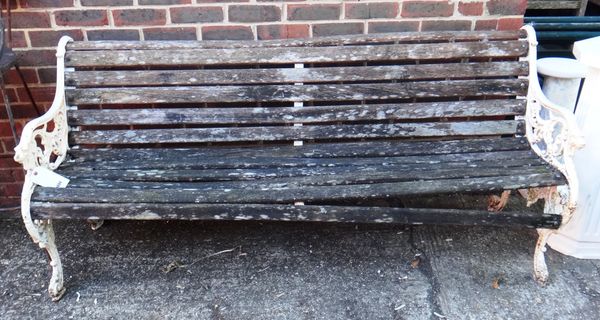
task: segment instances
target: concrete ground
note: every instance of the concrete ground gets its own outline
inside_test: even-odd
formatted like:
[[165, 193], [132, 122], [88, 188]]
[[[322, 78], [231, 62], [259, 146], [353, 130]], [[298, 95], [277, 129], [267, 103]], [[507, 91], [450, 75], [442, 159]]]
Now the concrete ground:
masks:
[[68, 291], [59, 303], [51, 302], [45, 291], [49, 274], [45, 255], [31, 242], [19, 220], [0, 220], [0, 319], [328, 319], [534, 319], [600, 319], [600, 261], [577, 260], [548, 249], [547, 258], [551, 276], [548, 286], [539, 286], [532, 278], [532, 255], [536, 238], [534, 231], [475, 227], [360, 225], [349, 225], [314, 223], [202, 222], [107, 222], [99, 231], [91, 231], [85, 222], [57, 221], [55, 227], [63, 260]]

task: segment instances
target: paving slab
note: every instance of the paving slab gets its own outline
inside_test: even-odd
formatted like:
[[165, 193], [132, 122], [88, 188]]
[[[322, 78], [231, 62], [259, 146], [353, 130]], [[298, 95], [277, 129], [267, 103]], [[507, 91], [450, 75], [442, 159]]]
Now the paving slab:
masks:
[[540, 287], [532, 278], [532, 257], [535, 238], [535, 231], [478, 227], [369, 225], [309, 223], [110, 221], [97, 231], [91, 231], [84, 221], [56, 221], [55, 227], [59, 249], [62, 255], [68, 291], [59, 303], [51, 302], [45, 291], [49, 274], [45, 254], [32, 243], [19, 220], [0, 220], [0, 313], [2, 319], [269, 319], [441, 319], [600, 319], [600, 262], [567, 257], [549, 249], [547, 255], [551, 277], [548, 286]]

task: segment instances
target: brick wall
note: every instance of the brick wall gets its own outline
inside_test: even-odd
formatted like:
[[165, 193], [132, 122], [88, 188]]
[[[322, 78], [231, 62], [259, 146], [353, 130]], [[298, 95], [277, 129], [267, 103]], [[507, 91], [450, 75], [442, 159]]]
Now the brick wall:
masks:
[[[290, 1], [254, 0], [14, 0], [12, 16], [12, 45], [18, 53], [26, 79], [32, 88], [34, 98], [44, 108], [48, 108], [53, 97], [55, 76], [54, 47], [62, 35], [68, 35], [77, 40], [167, 40], [264, 39], [295, 38], [364, 33], [418, 31], [518, 29], [521, 25], [527, 0], [466, 0], [460, 1], [416, 0], [362, 0], [298, 0]], [[14, 146], [3, 106], [0, 121], [0, 205], [17, 204], [23, 173], [12, 160], [12, 150]], [[18, 120], [18, 128], [36, 114], [18, 81], [15, 72], [11, 71], [6, 77], [9, 97], [13, 103], [13, 111]]]

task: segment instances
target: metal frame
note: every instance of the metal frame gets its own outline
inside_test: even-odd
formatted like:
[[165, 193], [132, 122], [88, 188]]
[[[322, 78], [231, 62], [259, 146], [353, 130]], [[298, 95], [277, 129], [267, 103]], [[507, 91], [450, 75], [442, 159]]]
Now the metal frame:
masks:
[[[537, 71], [537, 41], [534, 28], [530, 24], [521, 28], [526, 31], [529, 50], [527, 59], [529, 63], [529, 85], [527, 99], [527, 106], [525, 118], [526, 124], [526, 136], [534, 152], [561, 172], [567, 180], [568, 186], [558, 186], [546, 201], [545, 213], [561, 214], [563, 218], [562, 225], [566, 224], [571, 218], [577, 206], [577, 201], [579, 193], [579, 186], [573, 158], [575, 152], [584, 146], [584, 138], [578, 127], [574, 116], [568, 108], [564, 108], [550, 101], [544, 94], [540, 86]], [[534, 253], [534, 278], [544, 284], [548, 278], [548, 272], [544, 257], [545, 247], [548, 237], [557, 230], [543, 229], [538, 229], [539, 236]]]
[[[69, 149], [68, 142], [67, 106], [65, 98], [64, 69], [64, 59], [67, 43], [74, 40], [66, 36], [60, 39], [57, 50], [57, 70], [56, 93], [51, 107], [46, 114], [29, 122], [23, 129], [21, 141], [15, 149], [15, 160], [23, 165], [26, 173], [21, 199], [21, 213], [27, 230], [35, 243], [48, 252], [52, 269], [52, 274], [48, 290], [50, 295], [54, 301], [60, 300], [64, 292], [62, 267], [59, 255], [54, 239], [54, 234], [51, 220], [32, 220], [30, 212], [30, 201], [35, 185], [32, 180], [33, 169], [43, 167], [54, 171], [65, 158]], [[527, 59], [529, 63], [529, 88], [527, 98], [527, 109], [525, 117], [526, 127], [526, 136], [534, 152], [562, 172], [567, 180], [569, 186], [558, 186], [546, 203], [545, 212], [563, 215], [563, 224], [569, 221], [575, 209], [578, 195], [578, 183], [573, 160], [574, 152], [584, 146], [583, 138], [576, 124], [573, 114], [548, 100], [544, 95], [539, 85], [536, 68], [536, 50], [537, 42], [534, 29], [530, 26], [523, 27], [528, 35], [529, 51]], [[537, 280], [543, 283], [549, 278], [544, 256], [547, 238], [554, 230], [538, 229], [539, 236], [534, 255], [534, 275]]]
[[38, 167], [43, 167], [54, 171], [65, 159], [68, 149], [68, 129], [66, 113], [67, 112], [65, 96], [64, 77], [64, 59], [67, 43], [74, 39], [65, 36], [60, 39], [57, 50], [57, 76], [55, 97], [49, 110], [43, 115], [27, 123], [23, 130], [20, 143], [16, 146], [14, 159], [23, 165], [26, 172], [21, 199], [21, 213], [26, 228], [35, 243], [39, 244], [40, 248], [45, 249], [49, 256], [52, 273], [48, 290], [52, 300], [58, 301], [64, 293], [62, 265], [56, 245], [53, 228], [51, 220], [32, 220], [30, 212], [30, 201], [35, 185], [32, 180], [33, 170]]

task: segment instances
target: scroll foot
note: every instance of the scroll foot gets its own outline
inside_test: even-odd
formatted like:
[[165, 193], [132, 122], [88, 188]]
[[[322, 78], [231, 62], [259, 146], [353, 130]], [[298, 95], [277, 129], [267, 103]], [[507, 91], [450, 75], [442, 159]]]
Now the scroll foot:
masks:
[[104, 224], [104, 220], [100, 219], [88, 219], [87, 221], [93, 231], [97, 230]]
[[537, 229], [539, 235], [534, 254], [534, 277], [536, 281], [542, 285], [546, 284], [548, 280], [549, 274], [545, 260], [544, 254], [546, 250], [546, 243], [552, 231], [548, 229]]

